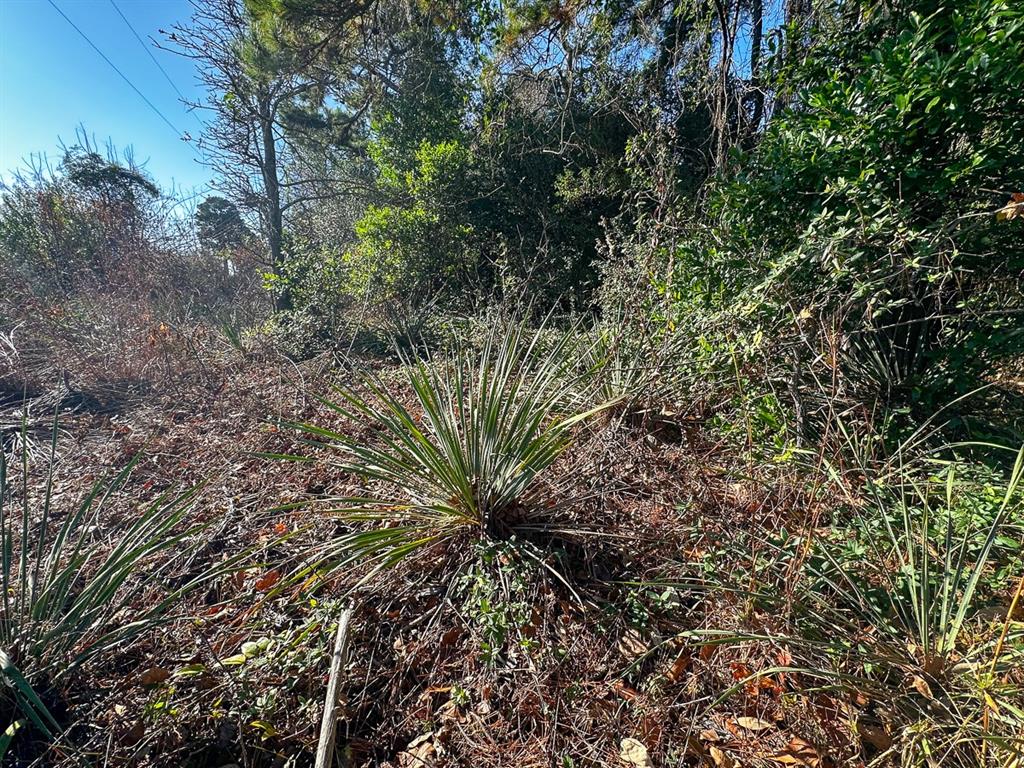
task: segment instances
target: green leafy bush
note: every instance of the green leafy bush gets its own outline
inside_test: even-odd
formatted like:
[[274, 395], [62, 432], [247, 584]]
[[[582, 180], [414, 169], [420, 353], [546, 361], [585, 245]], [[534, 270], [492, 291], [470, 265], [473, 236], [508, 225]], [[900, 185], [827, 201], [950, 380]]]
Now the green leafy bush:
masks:
[[469, 194], [468, 187], [470, 156], [466, 147], [457, 141], [431, 143], [424, 140], [416, 150], [413, 169], [403, 172], [387, 163], [385, 151], [379, 142], [371, 150], [371, 155], [377, 161], [383, 188], [396, 202], [383, 205], [370, 205], [355, 226], [356, 244], [345, 253], [344, 260], [349, 270], [349, 284], [351, 292], [379, 304], [414, 295], [425, 301], [439, 292], [459, 298], [460, 290], [473, 282], [474, 258], [471, 242], [473, 229], [460, 205]]
[[275, 295], [286, 290], [290, 300], [290, 309], [278, 312], [268, 319], [265, 330], [280, 343], [289, 354], [301, 358], [336, 344], [343, 335], [343, 330], [348, 323], [359, 318], [351, 316], [350, 311], [354, 302], [349, 283], [349, 271], [340, 254], [289, 237], [286, 249], [288, 256], [279, 273], [269, 272], [264, 273], [264, 288]]
[[797, 356], [830, 364], [829, 343], [838, 350], [845, 380], [864, 396], [901, 402], [941, 399], [940, 394], [969, 389], [998, 361], [1024, 352], [1024, 336], [1018, 331], [1024, 306], [1019, 286], [1024, 271], [1023, 222], [999, 219], [995, 214], [1024, 184], [1024, 13], [1018, 4], [996, 0], [972, 0], [962, 3], [867, 4], [854, 30], [821, 31], [810, 56], [779, 73], [776, 87], [792, 95], [793, 106], [772, 120], [758, 148], [739, 160], [737, 173], [712, 185], [707, 211], [710, 222], [679, 251], [674, 291], [683, 319], [720, 311], [723, 324], [762, 328], [767, 334], [792, 340]]

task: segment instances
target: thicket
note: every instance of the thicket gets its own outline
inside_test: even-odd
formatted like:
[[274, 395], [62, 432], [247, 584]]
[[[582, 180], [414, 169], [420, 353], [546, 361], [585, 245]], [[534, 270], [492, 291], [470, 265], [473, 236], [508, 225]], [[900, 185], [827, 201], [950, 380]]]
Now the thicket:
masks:
[[41, 393], [62, 381], [73, 396], [85, 396], [97, 405], [113, 403], [124, 394], [172, 387], [184, 372], [178, 362], [195, 357], [195, 342], [206, 333], [202, 326], [254, 321], [254, 307], [259, 305], [256, 249], [233, 203], [211, 196], [194, 210], [160, 191], [153, 181], [135, 165], [129, 152], [123, 156], [110, 146], [102, 153], [82, 133], [55, 168], [42, 163], [15, 175], [0, 188], [0, 267], [5, 279], [0, 302], [0, 319], [6, 348], [0, 378], [2, 397]]
[[[351, 336], [343, 318], [352, 316], [408, 332], [437, 310], [468, 314], [500, 302], [542, 313], [615, 314], [628, 302], [645, 335], [685, 335], [689, 363], [720, 384], [738, 367], [772, 362], [757, 374], [808, 435], [821, 431], [821, 383], [831, 379], [832, 400], [917, 410], [918, 419], [990, 380], [1020, 355], [1020, 224], [1022, 76], [1021, 11], [1005, 1], [775, 4], [759, 1], [706, 7], [687, 3], [605, 4], [574, 10], [538, 4], [349, 8], [331, 12], [316, 2], [208, 4], [198, 18], [247, 40], [247, 49], [203, 57], [209, 30], [198, 23], [175, 39], [183, 50], [231, 80], [230, 97], [256, 103], [266, 90], [282, 103], [266, 125], [281, 136], [272, 158], [280, 178], [233, 168], [248, 208], [265, 222], [282, 218], [281, 252], [269, 277], [297, 352], [307, 353]], [[225, 130], [245, 123], [237, 108], [213, 102]], [[237, 143], [223, 143], [226, 160], [245, 156]], [[363, 17], [375, 20], [372, 35], [355, 22]], [[247, 152], [267, 157], [267, 147], [254, 144]]]
[[[714, 738], [694, 753], [693, 729], [736, 698], [794, 725], [831, 706], [831, 752], [875, 765], [1014, 765], [1024, 724], [1021, 560], [1024, 318], [1024, 10], [1008, 0], [812, 2], [423, 3], [205, 0], [168, 43], [199, 63], [215, 121], [210, 134], [223, 191], [183, 218], [131, 162], [75, 147], [56, 170], [5, 186], [0, 211], [0, 265], [12, 287], [0, 303], [1, 343], [23, 355], [10, 326], [71, 359], [96, 358], [78, 377], [153, 381], [182, 360], [163, 352], [189, 327], [224, 338], [244, 361], [260, 343], [324, 363], [342, 380], [315, 420], [273, 424], [274, 435], [294, 427], [299, 445], [264, 457], [317, 467], [309, 498], [273, 507], [274, 517], [313, 504], [335, 527], [300, 553], [286, 547], [297, 528], [263, 544], [273, 567], [255, 588], [295, 612], [335, 584], [372, 602], [388, 568], [445, 596], [430, 624], [450, 622], [439, 644], [475, 643], [477, 692], [446, 687], [456, 711], [503, 679], [532, 692], [567, 673], [570, 617], [629, 662], [613, 672], [625, 703], [670, 694], [686, 732], [643, 731], [682, 761], [730, 764]], [[55, 724], [31, 689], [62, 682], [36, 639], [90, 614], [83, 631], [107, 638], [86, 563], [103, 578], [110, 561], [26, 547], [31, 527], [48, 532], [49, 494], [35, 516], [25, 487], [21, 517], [4, 514], [4, 585], [21, 612], [5, 626], [6, 709], [45, 731]], [[679, 488], [631, 454], [670, 443], [716, 480], [705, 489]], [[178, 544], [158, 507], [120, 533], [131, 546], [155, 525], [154, 553]], [[245, 715], [269, 739], [293, 692], [273, 691]], [[271, 665], [268, 638], [228, 658], [243, 678]], [[824, 751], [795, 737], [764, 761], [814, 765]], [[543, 721], [547, 699], [532, 718], [537, 744], [567, 744], [560, 721]], [[610, 530], [638, 500], [658, 499], [639, 528]], [[570, 708], [584, 698], [582, 677], [546, 696]], [[293, 650], [316, 633], [297, 619], [279, 633]], [[94, 518], [88, 503], [57, 530], [60, 542]], [[132, 557], [112, 572], [117, 590], [137, 579]], [[259, 312], [250, 285], [257, 275], [265, 287]], [[142, 360], [141, 368], [121, 371], [110, 360]], [[126, 354], [143, 337], [152, 355]], [[609, 675], [608, 658], [582, 670]], [[747, 715], [747, 731], [775, 728]]]
[[859, 24], [823, 31], [800, 61], [781, 64], [773, 76], [786, 105], [769, 123], [754, 149], [736, 152], [728, 169], [709, 184], [694, 227], [679, 250], [669, 290], [682, 317], [722, 316], [721, 327], [762, 334], [791, 365], [793, 384], [804, 390], [830, 378], [830, 367], [837, 370], [843, 395], [853, 402], [882, 402], [887, 408], [915, 405], [919, 418], [984, 383], [1022, 353], [1020, 281], [1024, 264], [1019, 220], [997, 213], [1012, 201], [1022, 182], [1024, 43], [1024, 13], [1000, 2], [898, 4], [864, 8]]

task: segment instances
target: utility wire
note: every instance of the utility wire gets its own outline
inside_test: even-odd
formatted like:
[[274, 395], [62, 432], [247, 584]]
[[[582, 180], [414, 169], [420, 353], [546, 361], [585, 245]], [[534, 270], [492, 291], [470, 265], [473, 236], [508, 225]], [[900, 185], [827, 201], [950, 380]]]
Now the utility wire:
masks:
[[112, 6], [130, 30], [136, 39], [146, 52], [149, 57], [157, 67], [182, 101], [187, 103], [187, 100], [169, 75], [153, 54], [148, 45], [147, 45], [131, 23], [123, 13], [114, 0], [109, 0]]
[[[53, 0], [48, 0], [49, 4], [64, 18], [93, 49], [132, 89], [172, 130], [180, 139], [185, 135], [175, 127], [171, 122], [132, 82], [91, 40], [56, 4]], [[194, 153], [196, 149], [189, 143]]]

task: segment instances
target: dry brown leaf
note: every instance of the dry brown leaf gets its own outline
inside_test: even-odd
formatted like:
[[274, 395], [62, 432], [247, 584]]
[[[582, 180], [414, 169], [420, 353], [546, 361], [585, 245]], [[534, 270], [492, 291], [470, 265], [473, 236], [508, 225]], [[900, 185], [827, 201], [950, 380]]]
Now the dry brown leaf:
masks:
[[404, 751], [398, 754], [398, 760], [400, 768], [430, 768], [436, 764], [436, 750], [433, 742], [434, 732], [428, 732], [411, 741]]
[[447, 649], [453, 647], [462, 637], [463, 633], [461, 627], [454, 627], [443, 634], [440, 640], [439, 646], [443, 649]]
[[774, 727], [772, 722], [753, 717], [738, 717], [736, 720], [737, 724], [749, 731], [759, 731]]
[[628, 701], [632, 701], [638, 699], [640, 696], [639, 692], [626, 684], [621, 680], [615, 680], [611, 685], [611, 689], [619, 696]]
[[669, 668], [665, 673], [666, 679], [674, 683], [678, 681], [690, 666], [692, 659], [691, 654], [686, 650], [682, 650]]
[[770, 757], [773, 762], [788, 765], [806, 766], [810, 768], [818, 768], [821, 764], [821, 759], [817, 752], [812, 745], [797, 736], [793, 736], [785, 749], [781, 752]]
[[654, 713], [648, 713], [642, 717], [638, 727], [639, 735], [645, 743], [656, 744], [660, 742], [663, 731], [663, 724], [660, 716]]
[[146, 728], [145, 723], [141, 720], [137, 720], [128, 730], [121, 734], [119, 741], [125, 746], [133, 746], [143, 739], [146, 733]]
[[621, 654], [629, 660], [633, 660], [646, 654], [649, 649], [647, 645], [638, 631], [634, 629], [628, 629], [618, 643], [617, 648]]
[[157, 685], [169, 679], [171, 674], [168, 670], [158, 667], [151, 667], [141, 673], [139, 680], [140, 685], [145, 686]]
[[623, 738], [620, 743], [620, 759], [628, 765], [634, 766], [637, 768], [653, 768], [646, 746], [638, 740], [631, 738]]
[[912, 683], [913, 688], [921, 695], [928, 700], [933, 700], [934, 698], [929, 685], [926, 680], [919, 676], [914, 676]]
[[887, 750], [892, 746], [893, 740], [884, 727], [861, 723], [858, 723], [856, 727], [863, 740], [879, 751], [883, 752]]
[[998, 221], [1002, 221], [1011, 220], [1020, 217], [1024, 218], [1024, 193], [1012, 193], [1010, 202], [998, 211], [996, 215]]
[[255, 588], [259, 591], [269, 591], [280, 579], [281, 575], [278, 570], [275, 569], [268, 572], [255, 582]]
[[714, 764], [719, 768], [736, 768], [738, 765], [737, 761], [728, 754], [716, 746], [710, 744], [709, 749], [709, 753]]

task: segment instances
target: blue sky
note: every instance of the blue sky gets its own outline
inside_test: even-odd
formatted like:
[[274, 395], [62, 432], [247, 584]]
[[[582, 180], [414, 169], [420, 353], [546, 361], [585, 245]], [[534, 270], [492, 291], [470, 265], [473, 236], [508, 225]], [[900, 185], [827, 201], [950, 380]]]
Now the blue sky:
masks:
[[184, 131], [197, 138], [201, 132], [201, 114], [191, 113], [117, 12], [119, 8], [178, 89], [188, 99], [200, 100], [202, 92], [196, 83], [192, 61], [154, 48], [149, 38], [162, 39], [158, 31], [189, 20], [188, 0], [112, 0], [75, 0], [52, 0], [173, 124], [175, 131], [103, 60], [47, 0], [0, 0], [0, 175], [8, 178], [10, 170], [24, 166], [23, 159], [34, 153], [46, 153], [53, 164], [60, 160], [59, 140], [71, 145], [80, 124], [101, 146], [111, 140], [118, 148], [132, 147], [135, 158], [166, 192], [173, 186], [187, 193], [202, 190], [213, 174], [197, 161], [197, 150], [179, 137]]

